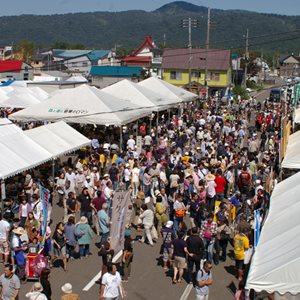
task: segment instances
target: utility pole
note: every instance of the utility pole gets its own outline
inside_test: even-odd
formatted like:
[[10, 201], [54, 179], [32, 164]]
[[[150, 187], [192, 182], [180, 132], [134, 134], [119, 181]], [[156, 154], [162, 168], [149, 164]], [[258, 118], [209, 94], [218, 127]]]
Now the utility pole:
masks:
[[208, 8], [208, 12], [207, 27], [206, 45], [205, 56], [205, 82], [204, 82], [206, 91], [205, 98], [207, 102], [208, 96], [208, 85], [207, 81], [208, 77], [208, 53], [210, 45], [210, 27], [211, 23], [210, 16], [210, 8]]
[[244, 82], [244, 86], [246, 89], [247, 85], [247, 72], [249, 56], [249, 31], [247, 27], [246, 37], [246, 41], [245, 62], [245, 67]]
[[166, 46], [166, 35], [164, 32], [163, 39], [163, 45], [165, 49]]
[[199, 27], [198, 26], [198, 23], [196, 19], [189, 18], [187, 19], [183, 19], [182, 22], [182, 27], [184, 28], [188, 27], [188, 40], [189, 58], [188, 66], [189, 68], [189, 87], [191, 86], [192, 70], [192, 66], [191, 68], [192, 62], [192, 27], [195, 28]]

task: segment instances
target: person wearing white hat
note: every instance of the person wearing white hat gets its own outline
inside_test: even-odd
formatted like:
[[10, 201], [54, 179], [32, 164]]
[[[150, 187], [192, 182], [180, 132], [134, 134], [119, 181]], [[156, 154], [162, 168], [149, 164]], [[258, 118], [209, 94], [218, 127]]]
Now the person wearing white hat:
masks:
[[47, 300], [47, 299], [46, 295], [42, 293], [43, 289], [43, 288], [40, 282], [35, 282], [37, 283], [34, 283], [30, 291], [24, 296], [30, 300]]
[[63, 293], [62, 298], [61, 296], [61, 300], [80, 300], [79, 295], [75, 293], [73, 293], [73, 288], [71, 284], [69, 283], [64, 284], [61, 288], [61, 289]]
[[18, 228], [12, 230], [14, 234], [12, 240], [12, 248], [17, 267], [15, 273], [21, 281], [22, 282], [26, 282], [26, 276], [25, 271], [26, 265], [26, 261], [24, 252], [27, 248], [22, 245], [21, 236], [27, 233], [26, 232], [22, 227], [16, 227]]
[[171, 270], [172, 266], [172, 262], [173, 250], [172, 242], [176, 237], [175, 233], [173, 229], [173, 221], [170, 220], [166, 222], [165, 226], [161, 231], [163, 242], [161, 246], [161, 250], [160, 252], [163, 256], [163, 264], [164, 270], [168, 270], [168, 263]]

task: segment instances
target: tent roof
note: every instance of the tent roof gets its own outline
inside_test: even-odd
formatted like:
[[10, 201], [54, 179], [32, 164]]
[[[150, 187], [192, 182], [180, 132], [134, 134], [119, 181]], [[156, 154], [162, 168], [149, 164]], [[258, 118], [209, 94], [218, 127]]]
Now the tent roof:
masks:
[[14, 90], [7, 90], [6, 93], [6, 97], [1, 97], [0, 102], [0, 107], [7, 107], [22, 108], [31, 106], [37, 104], [41, 103], [43, 101], [48, 98], [48, 94], [44, 91], [41, 89], [37, 87], [29, 87], [31, 88], [23, 87], [16, 87], [12, 89]]
[[25, 122], [32, 121], [50, 121], [55, 122], [63, 120], [63, 121], [71, 123], [96, 124], [103, 125], [123, 125], [150, 114], [149, 110], [142, 110], [136, 105], [129, 101], [124, 101], [105, 92], [94, 87], [91, 87], [87, 85], [82, 85], [72, 89], [65, 89], [58, 93], [56, 93], [47, 100], [41, 103], [10, 115], [9, 118], [15, 120], [21, 120]]
[[62, 121], [54, 123], [39, 127], [35, 128], [31, 130], [24, 131], [25, 135], [34, 141], [39, 144], [49, 152], [50, 152], [52, 156], [57, 157], [78, 149], [89, 144], [90, 144], [90, 140]]
[[296, 123], [300, 123], [300, 108], [299, 108], [295, 110], [294, 121]]
[[147, 88], [126, 79], [118, 82], [114, 84], [103, 89], [102, 90], [114, 96], [130, 102], [141, 107], [144, 107], [156, 111], [165, 110], [169, 106], [175, 102], [170, 99], [167, 99], [161, 95]]
[[253, 289], [257, 291], [266, 290], [268, 293], [277, 292], [281, 294], [290, 293], [294, 295], [300, 293], [300, 271], [300, 257], [299, 253], [300, 245], [300, 235], [299, 237], [300, 223], [299, 219], [300, 203], [299, 199], [300, 187], [299, 183], [300, 177], [300, 172], [277, 184], [271, 196], [269, 213], [265, 223], [262, 229], [258, 245], [252, 260], [250, 271], [248, 276], [246, 288]]
[[145, 79], [146, 80], [140, 82], [139, 85], [155, 90], [158, 93], [164, 96], [170, 97], [171, 99], [175, 97], [176, 96], [179, 101], [182, 102], [186, 102], [195, 100], [197, 97], [197, 95], [179, 87], [177, 87], [167, 82], [160, 79], [153, 77], [149, 77], [151, 78]]
[[300, 169], [300, 154], [299, 150], [300, 146], [300, 131], [299, 131], [289, 136], [288, 143], [285, 155], [281, 165], [283, 169], [284, 168], [295, 169]]
[[23, 131], [18, 127], [6, 119], [0, 119], [0, 137], [2, 137], [0, 144], [0, 158], [2, 162], [0, 166], [0, 178], [4, 179], [35, 167], [62, 154], [75, 150], [90, 143], [90, 140], [89, 140], [72, 128], [63, 122], [59, 122], [55, 124], [50, 124], [27, 131]]

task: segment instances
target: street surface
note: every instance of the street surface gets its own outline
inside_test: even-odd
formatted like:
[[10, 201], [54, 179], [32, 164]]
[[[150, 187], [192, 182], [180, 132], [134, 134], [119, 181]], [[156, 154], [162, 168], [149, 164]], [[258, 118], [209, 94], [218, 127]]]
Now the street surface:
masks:
[[[161, 242], [161, 238], [154, 247], [136, 242], [134, 248], [134, 255], [131, 278], [128, 283], [124, 283], [126, 294], [126, 299], [135, 300], [143, 300], [158, 299], [190, 300], [195, 299], [195, 291], [193, 287], [185, 282], [174, 285], [172, 283], [172, 270], [165, 273], [158, 260]], [[50, 281], [52, 285], [53, 296], [53, 300], [61, 299], [61, 286], [67, 282], [73, 284], [73, 291], [79, 294], [81, 299], [85, 300], [90, 299], [99, 299], [99, 284], [95, 282], [99, 278], [98, 274], [102, 265], [102, 259], [97, 254], [97, 249], [95, 244], [101, 239], [95, 235], [91, 247], [91, 251], [92, 255], [87, 259], [79, 260], [75, 260], [68, 263], [68, 271], [64, 272], [63, 267], [54, 267], [51, 274]], [[237, 281], [234, 277], [234, 261], [228, 257], [225, 263], [221, 262], [218, 266], [214, 265], [212, 270], [214, 282], [210, 289], [210, 300], [230, 300], [234, 299], [234, 293], [237, 285]], [[53, 224], [52, 228], [62, 219], [63, 213], [63, 209], [54, 205], [52, 213]], [[33, 283], [29, 282], [21, 287], [20, 300], [25, 299], [25, 295], [30, 289]], [[269, 90], [263, 90], [257, 94], [257, 100], [261, 101], [265, 99], [269, 96]], [[228, 246], [229, 256], [232, 251], [232, 247]], [[4, 271], [2, 266], [1, 272]]]

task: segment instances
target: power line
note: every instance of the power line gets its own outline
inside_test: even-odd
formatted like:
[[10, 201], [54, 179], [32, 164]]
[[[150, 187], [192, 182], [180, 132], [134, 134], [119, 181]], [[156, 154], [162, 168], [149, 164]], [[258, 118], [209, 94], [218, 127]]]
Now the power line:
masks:
[[[295, 40], [300, 38], [300, 36], [295, 36], [297, 37], [291, 37], [284, 39], [279, 39], [268, 41], [264, 41], [257, 43], [249, 44], [249, 46], [254, 47], [252, 46], [257, 46], [269, 43], [288, 41]], [[227, 50], [233, 50], [240, 49], [244, 47], [243, 45], [240, 46], [230, 47], [226, 49], [209, 49], [209, 53], [226, 51]], [[264, 37], [268, 37], [290, 33], [294, 33], [292, 32], [283, 32], [275, 34], [274, 34], [249, 37], [249, 39], [252, 39]], [[182, 53], [178, 54], [174, 54], [164, 55], [164, 58], [173, 57], [186, 56], [190, 54], [188, 53]], [[50, 71], [51, 70], [55, 70], [62, 65], [65, 65], [64, 61], [59, 62], [54, 65], [51, 65]], [[23, 70], [28, 70], [26, 69], [21, 68], [19, 69], [12, 69], [4, 71], [0, 71], [0, 73], [6, 73]], [[202, 49], [198, 51], [195, 51], [191, 54], [205, 54], [205, 49]], [[75, 62], [72, 64], [76, 64], [74, 67], [84, 62], [90, 62], [90, 60], [84, 60], [79, 62]], [[40, 67], [36, 68], [32, 68], [35, 70], [38, 70], [47, 72], [47, 70], [43, 70], [44, 67]], [[227, 59], [214, 58], [215, 61], [226, 61]], [[111, 66], [111, 63], [103, 63], [105, 64], [101, 64], [101, 66]], [[236, 40], [225, 40], [222, 42], [231, 41], [238, 41]], [[300, 32], [300, 28], [299, 30], [295, 30], [294, 32]], [[214, 44], [219, 42], [213, 42], [209, 44]], [[85, 66], [77, 66], [80, 67], [87, 67]], [[244, 38], [240, 39], [238, 40], [244, 40]], [[147, 53], [152, 54], [150, 51]], [[172, 48], [169, 49], [172, 50]], [[204, 46], [206, 45], [205, 43]]]

